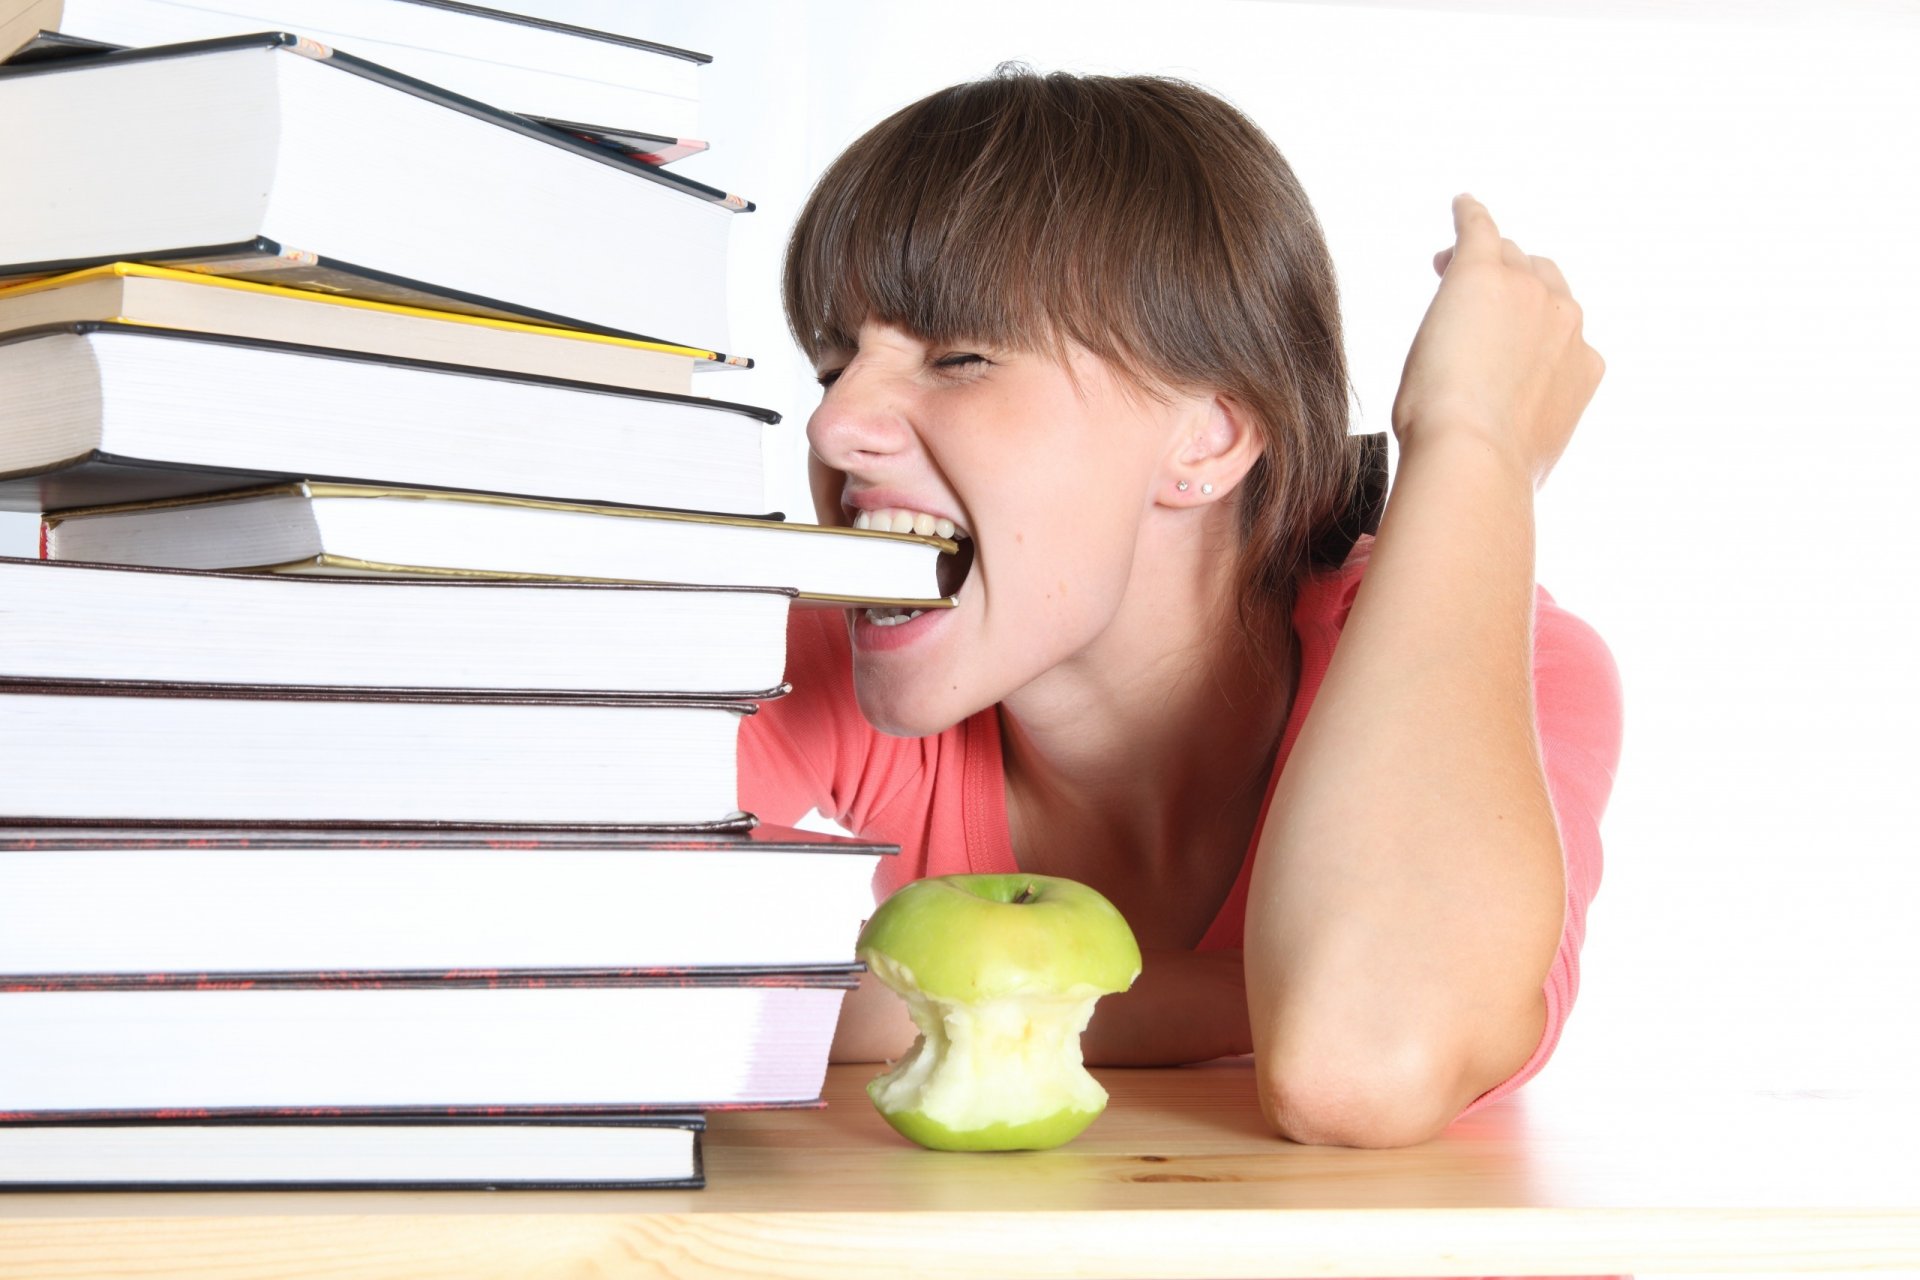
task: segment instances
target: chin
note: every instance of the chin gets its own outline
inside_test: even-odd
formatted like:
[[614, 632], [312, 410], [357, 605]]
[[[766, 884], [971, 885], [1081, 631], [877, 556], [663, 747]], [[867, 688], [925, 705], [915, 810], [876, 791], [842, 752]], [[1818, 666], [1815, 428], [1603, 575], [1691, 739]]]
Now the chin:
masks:
[[931, 736], [951, 728], [991, 703], [972, 704], [950, 687], [936, 691], [906, 689], [864, 677], [856, 664], [855, 680], [858, 705], [863, 716], [874, 728], [889, 736], [915, 738]]

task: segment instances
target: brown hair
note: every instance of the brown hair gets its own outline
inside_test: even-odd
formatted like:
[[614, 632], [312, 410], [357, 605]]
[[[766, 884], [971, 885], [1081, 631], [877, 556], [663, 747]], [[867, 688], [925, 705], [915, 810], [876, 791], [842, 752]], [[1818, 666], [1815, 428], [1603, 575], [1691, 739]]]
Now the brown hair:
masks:
[[1333, 264], [1306, 195], [1274, 144], [1236, 108], [1199, 87], [1169, 78], [1044, 75], [1010, 63], [989, 78], [940, 90], [888, 117], [851, 145], [821, 177], [799, 218], [788, 246], [783, 285], [787, 318], [800, 347], [816, 362], [825, 349], [851, 349], [864, 319], [896, 324], [929, 341], [965, 340], [1061, 354], [1068, 340], [1096, 353], [1142, 389], [1202, 388], [1225, 393], [1249, 412], [1267, 447], [1240, 487], [1240, 618], [1251, 636], [1266, 608], [1290, 609], [1302, 575], [1312, 564], [1338, 563], [1354, 541], [1353, 512], [1364, 478], [1365, 448], [1347, 435], [1349, 388]]

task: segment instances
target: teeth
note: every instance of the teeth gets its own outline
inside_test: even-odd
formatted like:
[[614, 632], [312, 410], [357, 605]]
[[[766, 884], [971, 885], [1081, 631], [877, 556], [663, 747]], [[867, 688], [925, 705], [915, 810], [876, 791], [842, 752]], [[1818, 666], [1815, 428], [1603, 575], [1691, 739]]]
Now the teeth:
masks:
[[851, 527], [858, 529], [900, 533], [912, 533], [924, 536], [938, 536], [944, 538], [967, 538], [967, 533], [956, 526], [950, 519], [908, 509], [887, 508], [869, 511], [863, 510], [855, 514]]
[[878, 626], [896, 626], [920, 616], [924, 611], [918, 609], [902, 612], [893, 610], [867, 609], [866, 615], [869, 622]]

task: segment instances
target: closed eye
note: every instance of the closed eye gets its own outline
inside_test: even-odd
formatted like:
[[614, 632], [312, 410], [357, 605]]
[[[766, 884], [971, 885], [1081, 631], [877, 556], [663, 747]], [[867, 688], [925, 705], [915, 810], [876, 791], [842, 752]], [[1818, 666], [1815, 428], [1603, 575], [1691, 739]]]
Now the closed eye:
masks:
[[976, 353], [956, 352], [942, 357], [934, 362], [935, 367], [943, 369], [959, 369], [975, 365], [985, 365], [989, 363], [986, 358]]
[[839, 369], [830, 369], [817, 372], [816, 380], [823, 389], [830, 388], [839, 378], [843, 371]]

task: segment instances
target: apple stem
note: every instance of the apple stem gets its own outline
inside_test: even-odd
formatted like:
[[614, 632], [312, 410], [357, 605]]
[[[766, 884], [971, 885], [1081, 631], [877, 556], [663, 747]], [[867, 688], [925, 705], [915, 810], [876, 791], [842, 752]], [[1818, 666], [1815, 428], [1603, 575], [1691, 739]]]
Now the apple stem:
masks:
[[1025, 886], [1017, 897], [1013, 900], [1015, 904], [1024, 904], [1030, 901], [1035, 897], [1034, 888], [1031, 883]]

